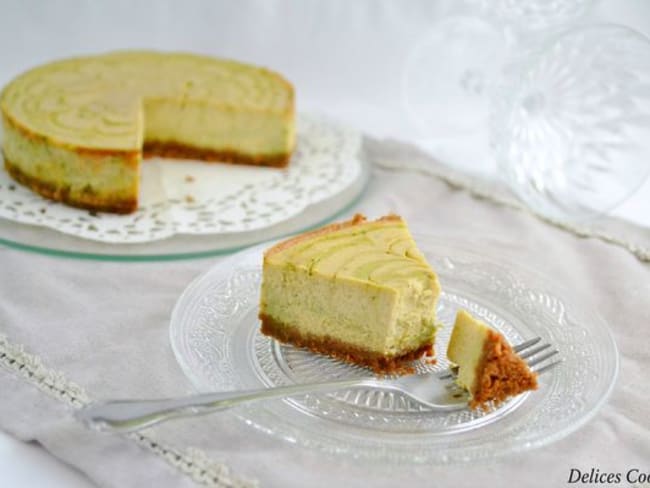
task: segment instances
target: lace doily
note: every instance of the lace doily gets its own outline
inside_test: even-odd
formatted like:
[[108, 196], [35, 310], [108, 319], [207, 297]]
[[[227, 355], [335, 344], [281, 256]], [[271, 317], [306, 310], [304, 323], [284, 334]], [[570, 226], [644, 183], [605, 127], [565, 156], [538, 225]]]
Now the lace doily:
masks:
[[297, 122], [297, 146], [288, 168], [282, 170], [236, 165], [154, 159], [144, 161], [142, 165], [140, 205], [135, 214], [119, 215], [81, 210], [45, 199], [12, 180], [4, 170], [0, 170], [0, 217], [21, 223], [46, 227], [68, 234], [91, 240], [113, 243], [141, 243], [164, 239], [176, 234], [216, 234], [244, 232], [265, 228], [284, 221], [302, 212], [305, 208], [335, 195], [354, 183], [361, 173], [361, 135], [355, 131], [314, 116], [300, 115]]

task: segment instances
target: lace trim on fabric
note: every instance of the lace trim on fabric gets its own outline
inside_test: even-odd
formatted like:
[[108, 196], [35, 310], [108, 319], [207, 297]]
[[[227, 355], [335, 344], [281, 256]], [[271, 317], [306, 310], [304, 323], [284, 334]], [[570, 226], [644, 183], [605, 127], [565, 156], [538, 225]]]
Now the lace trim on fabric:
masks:
[[[9, 371], [21, 376], [47, 394], [75, 408], [79, 408], [91, 402], [90, 398], [82, 387], [66, 379], [62, 373], [45, 367], [40, 358], [25, 351], [23, 346], [10, 343], [7, 337], [0, 333], [0, 366]], [[157, 441], [151, 434], [134, 433], [126, 436], [142, 447], [159, 456], [196, 482], [212, 488], [246, 488], [258, 486], [256, 482], [233, 477], [228, 466], [211, 460], [204, 451], [195, 448], [191, 448], [181, 451]]]

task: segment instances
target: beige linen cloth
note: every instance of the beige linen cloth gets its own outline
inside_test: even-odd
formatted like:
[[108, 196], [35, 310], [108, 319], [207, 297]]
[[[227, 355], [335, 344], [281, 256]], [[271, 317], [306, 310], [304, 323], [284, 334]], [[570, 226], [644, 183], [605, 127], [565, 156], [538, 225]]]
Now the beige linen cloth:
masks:
[[79, 470], [99, 486], [120, 487], [251, 486], [372, 487], [417, 486], [565, 486], [571, 469], [623, 472], [635, 467], [650, 472], [650, 390], [647, 373], [650, 368], [650, 265], [648, 261], [650, 231], [606, 218], [591, 229], [563, 229], [521, 210], [502, 187], [455, 174], [405, 144], [368, 140], [366, 146], [375, 166], [367, 192], [353, 210], [375, 217], [394, 211], [407, 219], [414, 232], [466, 235], [471, 244], [536, 269], [565, 287], [578, 290], [584, 301], [597, 309], [612, 329], [621, 354], [620, 376], [611, 398], [594, 419], [572, 435], [543, 448], [478, 465], [384, 467], [376, 463], [352, 462], [297, 447], [264, 434], [236, 419], [232, 412], [172, 422], [128, 438], [88, 431], [69, 415], [74, 407], [93, 400], [117, 397], [162, 397], [186, 394], [192, 389], [174, 359], [168, 339], [169, 316], [177, 298], [190, 281], [222, 258], [169, 262], [135, 263], [99, 262], [57, 258], [0, 248], [0, 428], [21, 440], [38, 442], [55, 456]]

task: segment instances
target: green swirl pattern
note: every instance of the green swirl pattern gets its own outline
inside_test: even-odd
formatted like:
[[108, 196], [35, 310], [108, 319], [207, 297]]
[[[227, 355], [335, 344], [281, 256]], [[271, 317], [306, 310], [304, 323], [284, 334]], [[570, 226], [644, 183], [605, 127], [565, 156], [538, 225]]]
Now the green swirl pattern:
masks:
[[125, 51], [90, 57], [84, 57], [58, 61], [35, 68], [14, 79], [5, 89], [0, 100], [3, 114], [24, 129], [58, 143], [81, 148], [128, 151], [142, 148], [145, 121], [144, 106], [150, 101], [164, 101], [173, 103], [180, 111], [188, 104], [200, 105], [224, 112], [246, 112], [280, 116], [293, 113], [293, 91], [290, 84], [280, 76], [268, 70], [240, 63], [191, 54]]

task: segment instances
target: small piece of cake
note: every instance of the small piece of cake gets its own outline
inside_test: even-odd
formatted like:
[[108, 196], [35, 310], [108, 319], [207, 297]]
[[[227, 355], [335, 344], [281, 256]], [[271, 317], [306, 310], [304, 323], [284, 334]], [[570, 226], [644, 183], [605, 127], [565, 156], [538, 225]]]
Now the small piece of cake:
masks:
[[139, 166], [143, 156], [155, 155], [278, 167], [287, 166], [295, 141], [294, 91], [292, 85], [277, 73], [251, 65], [199, 55], [145, 51], [125, 51], [57, 61], [30, 70], [11, 81], [0, 94], [0, 109], [4, 131], [3, 149], [5, 168], [14, 179], [46, 197], [86, 209], [122, 213], [134, 212], [138, 204]]
[[537, 388], [537, 375], [531, 371], [525, 361], [518, 356], [502, 335], [492, 329], [481, 321], [474, 318], [464, 310], [460, 310], [457, 314], [447, 352], [447, 358], [458, 366], [457, 384], [468, 391], [471, 395], [470, 408], [485, 407], [488, 402], [493, 401], [497, 404], [512, 396]]
[[392, 215], [368, 222], [362, 215], [356, 215], [353, 219], [298, 236], [280, 243], [267, 250], [264, 256], [260, 311], [263, 333], [283, 342], [306, 348], [356, 364], [367, 366], [379, 373], [404, 372], [409, 369], [408, 362], [426, 353], [432, 356], [435, 333], [435, 309], [440, 290], [437, 277], [417, 247], [405, 223], [400, 217]]

